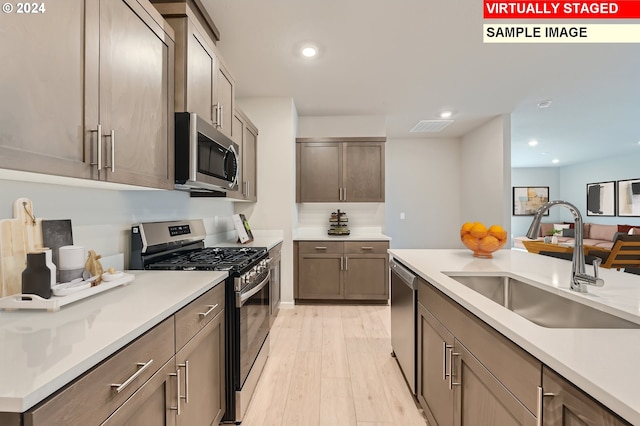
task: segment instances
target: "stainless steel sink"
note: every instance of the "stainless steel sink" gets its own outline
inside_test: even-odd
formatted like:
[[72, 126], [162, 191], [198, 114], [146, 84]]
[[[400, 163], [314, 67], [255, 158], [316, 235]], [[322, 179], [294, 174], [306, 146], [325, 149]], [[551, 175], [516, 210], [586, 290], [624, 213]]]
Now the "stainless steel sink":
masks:
[[469, 288], [536, 324], [547, 328], [606, 328], [610, 329], [631, 328], [640, 328], [640, 324], [635, 323], [531, 285], [517, 279], [507, 276], [464, 276], [452, 274], [447, 275]]

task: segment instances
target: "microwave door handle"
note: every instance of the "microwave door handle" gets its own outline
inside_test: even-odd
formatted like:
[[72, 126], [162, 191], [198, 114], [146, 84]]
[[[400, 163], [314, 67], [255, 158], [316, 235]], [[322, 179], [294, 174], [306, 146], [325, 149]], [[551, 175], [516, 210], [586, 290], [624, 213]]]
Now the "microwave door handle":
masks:
[[236, 293], [236, 308], [242, 307], [246, 301], [264, 288], [269, 282], [270, 276], [270, 272], [268, 272], [267, 275], [263, 281], [255, 287], [245, 293]]
[[238, 162], [238, 155], [233, 145], [232, 144], [229, 148], [229, 149], [233, 154], [235, 159], [236, 159], [235, 175], [232, 182], [231, 183], [230, 188], [234, 188], [236, 185], [239, 177], [240, 169]]

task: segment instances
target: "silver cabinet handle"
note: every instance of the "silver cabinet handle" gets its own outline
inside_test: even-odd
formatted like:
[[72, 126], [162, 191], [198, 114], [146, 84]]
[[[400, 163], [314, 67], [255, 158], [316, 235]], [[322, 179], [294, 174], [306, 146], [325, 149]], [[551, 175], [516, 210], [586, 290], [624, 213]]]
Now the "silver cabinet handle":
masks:
[[153, 359], [151, 359], [145, 363], [136, 363], [137, 367], [141, 367], [137, 371], [121, 384], [111, 384], [112, 390], [116, 393], [120, 393], [147, 369], [153, 363]]
[[343, 197], [342, 196], [342, 188], [339, 188], [339, 201], [342, 201]]
[[443, 342], [443, 381], [446, 381], [447, 377], [451, 376], [449, 375], [451, 374], [447, 372], [447, 360], [446, 362], [447, 354], [447, 350], [453, 348], [453, 346], [449, 345], [448, 346], [446, 342]]
[[364, 250], [368, 251], [373, 250], [373, 247], [365, 246], [361, 247], [362, 250]]
[[340, 269], [341, 271], [344, 270], [344, 258], [345, 257], [341, 256]]
[[346, 201], [347, 201], [347, 188], [343, 188], [343, 200]]
[[220, 304], [217, 304], [213, 305], [207, 305], [208, 309], [206, 312], [198, 314], [201, 320], [205, 318], [213, 312], [219, 305]]
[[453, 345], [449, 350], [449, 360], [450, 364], [449, 369], [449, 390], [453, 390], [453, 386], [457, 386], [461, 385], [461, 382], [453, 382], [454, 372], [454, 362], [453, 358], [460, 355], [460, 353], [458, 353], [454, 352]]
[[104, 167], [111, 170], [111, 172], [115, 172], [115, 130], [112, 129], [109, 135], [105, 135], [105, 136], [110, 138], [111, 142], [111, 165], [109, 166]]
[[219, 106], [219, 112], [220, 110], [219, 117], [219, 126], [218, 126], [221, 130], [223, 127], [223, 111], [224, 105], [220, 105], [218, 102]]
[[323, 246], [316, 246], [315, 249], [318, 250], [327, 250], [327, 247]]
[[97, 170], [100, 171], [102, 168], [102, 128], [101, 124], [98, 124], [96, 130], [90, 130], [91, 133], [96, 133], [97, 135], [97, 162], [93, 163], [90, 163], [90, 165], [95, 166], [97, 166]]
[[348, 256], [345, 256], [345, 271], [348, 271]]
[[176, 406], [172, 406], [168, 408], [171, 410], [177, 411], [177, 415], [180, 415], [181, 413], [180, 398], [181, 400], [180, 393], [180, 381], [179, 370], [177, 370], [176, 373], [171, 373], [168, 375], [177, 377], [176, 378]]
[[185, 372], [184, 375], [185, 391], [185, 395], [179, 395], [178, 393], [178, 399], [182, 398], [183, 399], [184, 399], [186, 404], [190, 403], [189, 402], [189, 361], [185, 359], [185, 363], [181, 364], [177, 364], [179, 368], [184, 368]]
[[544, 397], [551, 397], [555, 395], [552, 393], [544, 393], [544, 388], [538, 385], [537, 392], [536, 415], [536, 426], [543, 426], [543, 401]]

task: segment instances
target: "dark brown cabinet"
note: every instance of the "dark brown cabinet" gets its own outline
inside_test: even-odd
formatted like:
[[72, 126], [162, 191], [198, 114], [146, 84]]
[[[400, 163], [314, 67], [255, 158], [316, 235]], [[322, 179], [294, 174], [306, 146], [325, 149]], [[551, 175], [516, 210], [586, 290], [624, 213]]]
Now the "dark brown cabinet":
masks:
[[296, 199], [297, 203], [310, 202], [385, 202], [385, 165], [384, 144], [385, 138], [366, 138], [318, 139], [298, 138], [296, 145]]
[[631, 425], [616, 415], [549, 368], [545, 366], [543, 370], [542, 380], [543, 404], [543, 424], [551, 426], [571, 426], [575, 425], [606, 426]]
[[174, 42], [172, 30], [153, 7], [147, 1], [125, 0], [99, 2], [95, 0], [75, 1], [58, 1], [55, 6], [27, 21], [18, 14], [9, 14], [3, 17], [3, 41], [0, 52], [4, 57], [21, 58], [0, 69], [0, 78], [11, 83], [0, 88], [0, 98], [15, 100], [0, 107], [0, 167], [42, 173], [162, 188], [173, 188], [173, 85]]
[[353, 241], [345, 242], [323, 241], [302, 241], [296, 243], [297, 266], [296, 271], [296, 298], [303, 300], [371, 300], [386, 301], [389, 297], [388, 264], [388, 256], [386, 252], [389, 246], [387, 242], [373, 241]]

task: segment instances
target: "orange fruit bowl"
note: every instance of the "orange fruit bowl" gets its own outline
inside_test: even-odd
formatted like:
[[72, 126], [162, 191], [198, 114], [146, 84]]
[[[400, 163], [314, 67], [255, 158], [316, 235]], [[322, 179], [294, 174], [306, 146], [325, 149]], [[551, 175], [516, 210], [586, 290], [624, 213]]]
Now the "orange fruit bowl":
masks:
[[500, 225], [493, 225], [488, 228], [481, 223], [477, 222], [468, 222], [462, 225], [460, 232], [461, 240], [466, 247], [473, 251], [475, 257], [484, 258], [493, 258], [492, 253], [501, 248], [505, 245], [507, 237], [507, 233]]

